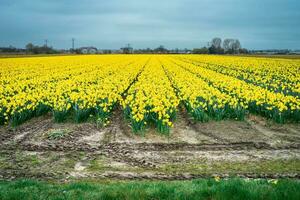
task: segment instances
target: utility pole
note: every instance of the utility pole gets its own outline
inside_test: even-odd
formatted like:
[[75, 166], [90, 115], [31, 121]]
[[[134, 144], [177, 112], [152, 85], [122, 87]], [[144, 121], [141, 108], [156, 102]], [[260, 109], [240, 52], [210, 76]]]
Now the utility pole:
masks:
[[132, 49], [130, 43], [127, 44], [128, 53], [132, 53]]
[[76, 39], [72, 38], [72, 50], [74, 50], [74, 46], [75, 40]]
[[45, 39], [45, 46], [46, 48], [48, 44], [48, 40], [46, 39]]
[[124, 54], [128, 54], [133, 52], [133, 49], [129, 43], [127, 44], [123, 47], [120, 49], [122, 50]]

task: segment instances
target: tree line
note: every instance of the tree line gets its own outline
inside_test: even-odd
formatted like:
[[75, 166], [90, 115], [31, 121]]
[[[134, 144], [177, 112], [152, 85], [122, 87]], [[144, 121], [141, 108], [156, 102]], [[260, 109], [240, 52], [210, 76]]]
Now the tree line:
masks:
[[54, 49], [50, 46], [45, 45], [41, 46], [35, 45], [31, 43], [28, 43], [25, 48], [26, 53], [35, 54], [55, 54], [60, 52]]
[[221, 38], [215, 37], [217, 38], [213, 38], [211, 42], [209, 43], [208, 47], [196, 48], [195, 47], [192, 51], [192, 53], [197, 54], [241, 54], [239, 53], [245, 54], [249, 53], [247, 49], [243, 48], [242, 47], [240, 41], [237, 39], [224, 39], [223, 43]]
[[[237, 39], [224, 39], [224, 41], [220, 38], [217, 37], [212, 39], [208, 46], [209, 47], [195, 48], [191, 50], [189, 49], [168, 49], [161, 45], [158, 47], [153, 49], [149, 48], [143, 49], [134, 49], [129, 46], [124, 47], [119, 50], [97, 50], [96, 53], [108, 54], [115, 53], [121, 53], [126, 54], [130, 53], [143, 54], [181, 54], [181, 53], [185, 54], [189, 53], [196, 54], [243, 54], [251, 53], [246, 49], [241, 47], [241, 42]], [[15, 53], [38, 54], [51, 54], [68, 53], [81, 54], [83, 53], [81, 48], [66, 50], [57, 50], [50, 46], [44, 45], [41, 46], [32, 44], [33, 43], [28, 43], [25, 47], [25, 49], [16, 48], [12, 46], [6, 47], [0, 47], [0, 53]]]
[[31, 43], [29, 43], [24, 47], [26, 48], [17, 48], [10, 45], [11, 46], [5, 47], [0, 47], [0, 53], [6, 54], [57, 54], [62, 52], [58, 50], [57, 50], [50, 46], [45, 45], [41, 46], [35, 45]]

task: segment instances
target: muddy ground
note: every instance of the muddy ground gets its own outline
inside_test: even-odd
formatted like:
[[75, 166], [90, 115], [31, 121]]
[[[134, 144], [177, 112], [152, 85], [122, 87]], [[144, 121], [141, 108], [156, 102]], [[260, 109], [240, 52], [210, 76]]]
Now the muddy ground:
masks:
[[112, 117], [112, 121], [108, 126], [100, 128], [93, 121], [77, 124], [69, 122], [58, 124], [53, 122], [51, 115], [35, 118], [14, 129], [7, 127], [0, 127], [0, 179], [32, 178], [58, 180], [65, 181], [77, 179], [105, 179], [109, 178], [122, 179], [186, 179], [217, 176], [226, 177], [231, 176], [281, 178], [279, 177], [300, 178], [300, 124], [294, 124], [277, 125], [258, 116], [250, 116], [244, 121], [236, 121], [228, 120], [203, 123], [193, 121], [188, 115], [179, 114], [174, 127], [169, 136], [159, 134], [152, 128], [145, 131], [144, 136], [133, 134], [127, 122], [122, 117], [121, 111], [116, 111]]

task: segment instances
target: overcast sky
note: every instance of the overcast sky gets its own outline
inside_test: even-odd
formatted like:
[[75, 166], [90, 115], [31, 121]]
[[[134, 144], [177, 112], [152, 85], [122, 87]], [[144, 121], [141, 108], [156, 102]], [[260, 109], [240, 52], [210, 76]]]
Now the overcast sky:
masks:
[[29, 42], [42, 45], [47, 38], [50, 45], [56, 48], [71, 48], [71, 37], [75, 38], [75, 46], [95, 46], [99, 48], [112, 48], [117, 49], [129, 43], [135, 48], [156, 47], [161, 44], [168, 48], [191, 48], [204, 46], [214, 37], [229, 38], [238, 38], [243, 46], [250, 49], [262, 49], [279, 48], [300, 49], [300, 0], [295, 0], [0, 0], [0, 46], [12, 45], [18, 47], [23, 47]]

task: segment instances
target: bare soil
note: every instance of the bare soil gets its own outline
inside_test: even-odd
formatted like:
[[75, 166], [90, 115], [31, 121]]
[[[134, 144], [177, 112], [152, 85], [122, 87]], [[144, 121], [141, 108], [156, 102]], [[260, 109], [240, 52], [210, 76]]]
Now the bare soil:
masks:
[[[152, 128], [147, 129], [144, 133], [135, 135], [121, 113], [117, 110], [112, 117], [111, 124], [99, 129], [93, 121], [79, 124], [66, 122], [61, 124], [54, 123], [50, 115], [35, 118], [14, 129], [10, 127], [0, 127], [0, 179], [32, 178], [61, 180], [63, 181], [77, 179], [101, 179], [105, 178], [126, 179], [187, 179], [216, 176], [266, 177], [277, 178], [282, 177], [299, 178], [300, 166], [300, 124], [287, 124], [281, 125], [273, 123], [257, 116], [250, 116], [244, 121], [234, 121], [230, 120], [218, 121], [212, 121], [205, 123], [196, 122], [184, 113], [178, 115], [175, 125], [169, 135], [162, 135]], [[60, 130], [63, 134], [56, 138], [51, 138], [48, 134]]]

